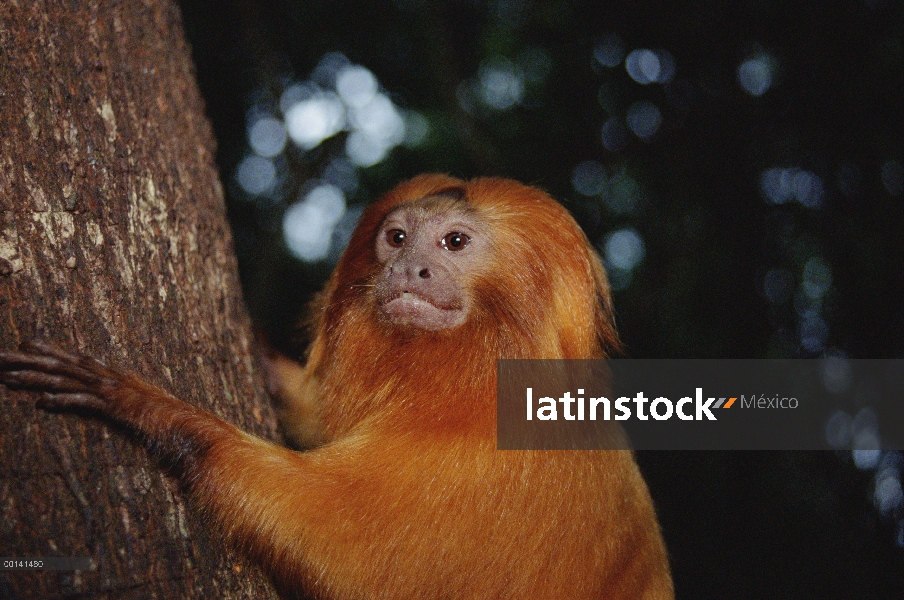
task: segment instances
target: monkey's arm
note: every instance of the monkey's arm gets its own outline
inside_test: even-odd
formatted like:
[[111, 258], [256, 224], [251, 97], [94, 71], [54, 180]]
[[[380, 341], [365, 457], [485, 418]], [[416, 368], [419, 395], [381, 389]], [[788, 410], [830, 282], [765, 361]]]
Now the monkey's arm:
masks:
[[322, 519], [312, 518], [311, 512], [325, 510], [324, 502], [331, 494], [330, 468], [326, 461], [271, 444], [243, 432], [206, 411], [193, 407], [135, 376], [119, 372], [91, 358], [66, 353], [45, 344], [24, 344], [19, 352], [0, 351], [0, 382], [8, 387], [43, 392], [37, 403], [40, 408], [92, 410], [132, 429], [145, 441], [148, 448], [178, 475], [199, 507], [214, 521], [214, 528], [266, 567], [276, 582], [300, 587], [322, 560], [317, 549], [325, 547], [329, 534]]

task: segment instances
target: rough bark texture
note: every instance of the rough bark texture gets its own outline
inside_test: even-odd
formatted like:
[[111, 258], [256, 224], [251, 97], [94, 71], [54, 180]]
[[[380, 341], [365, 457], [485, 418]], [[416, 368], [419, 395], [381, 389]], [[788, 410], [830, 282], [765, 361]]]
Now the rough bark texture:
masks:
[[[8, 349], [27, 339], [38, 338], [87, 353], [139, 373], [181, 397], [267, 438], [275, 435], [274, 421], [252, 351], [249, 324], [244, 312], [221, 191], [213, 161], [213, 137], [205, 119], [177, 9], [171, 0], [138, 0], [81, 2], [6, 0], [0, 3], [0, 346]], [[97, 570], [77, 572], [0, 571], [0, 598], [268, 598], [273, 594], [261, 574], [215, 543], [176, 486], [129, 436], [102, 422], [69, 414], [48, 414], [35, 409], [24, 394], [0, 390], [0, 556], [91, 556]]]

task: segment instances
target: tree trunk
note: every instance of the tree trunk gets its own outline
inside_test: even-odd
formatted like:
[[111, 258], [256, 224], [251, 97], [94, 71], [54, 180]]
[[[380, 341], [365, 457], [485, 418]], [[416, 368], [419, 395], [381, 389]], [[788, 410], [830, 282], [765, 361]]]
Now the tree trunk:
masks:
[[[213, 162], [214, 144], [196, 84], [177, 9], [171, 0], [68, 2], [0, 1], [0, 347], [9, 348], [37, 337], [132, 370], [190, 402], [209, 409], [245, 429], [272, 439], [275, 435], [274, 418], [253, 356], [249, 322], [244, 312], [221, 189]], [[175, 485], [124, 432], [100, 421], [36, 410], [24, 394], [0, 389], [0, 557], [91, 557], [95, 571], [0, 571], [0, 598], [272, 598], [272, 590], [262, 576], [212, 539]]]

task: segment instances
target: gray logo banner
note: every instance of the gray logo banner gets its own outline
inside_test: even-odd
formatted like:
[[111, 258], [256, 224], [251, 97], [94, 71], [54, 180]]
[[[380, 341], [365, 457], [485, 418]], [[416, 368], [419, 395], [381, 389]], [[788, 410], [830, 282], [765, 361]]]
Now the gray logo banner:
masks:
[[867, 360], [832, 357], [824, 359], [681, 359], [541, 360], [500, 360], [498, 365], [497, 444], [499, 449], [624, 449], [653, 450], [807, 450], [840, 449], [870, 452], [904, 448], [904, 359]]

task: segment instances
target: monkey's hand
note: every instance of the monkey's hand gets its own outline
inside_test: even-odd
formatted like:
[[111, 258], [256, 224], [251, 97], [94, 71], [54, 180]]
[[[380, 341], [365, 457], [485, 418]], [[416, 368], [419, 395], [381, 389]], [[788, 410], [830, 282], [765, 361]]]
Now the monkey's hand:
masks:
[[296, 449], [309, 449], [324, 443], [326, 438], [319, 419], [320, 409], [320, 400], [316, 382], [308, 373], [304, 365], [283, 354], [269, 343], [263, 333], [259, 331], [255, 335], [259, 356], [260, 364], [263, 370], [267, 391], [275, 402], [280, 427], [288, 445]]
[[0, 351], [0, 382], [10, 388], [44, 392], [36, 404], [41, 408], [59, 409], [66, 408], [83, 408], [101, 412], [113, 418], [118, 416], [117, 405], [127, 385], [127, 377], [91, 357], [69, 354], [42, 342], [26, 342], [21, 345], [19, 351]]
[[30, 342], [21, 345], [19, 351], [0, 351], [0, 383], [14, 389], [22, 389], [42, 393], [36, 403], [37, 407], [52, 410], [81, 409], [96, 412], [128, 427], [143, 436], [152, 452], [174, 467], [182, 467], [191, 449], [196, 459], [199, 450], [219, 438], [236, 438], [237, 430], [212, 414], [188, 404], [132, 374], [125, 374], [90, 357], [68, 353], [44, 343]]

